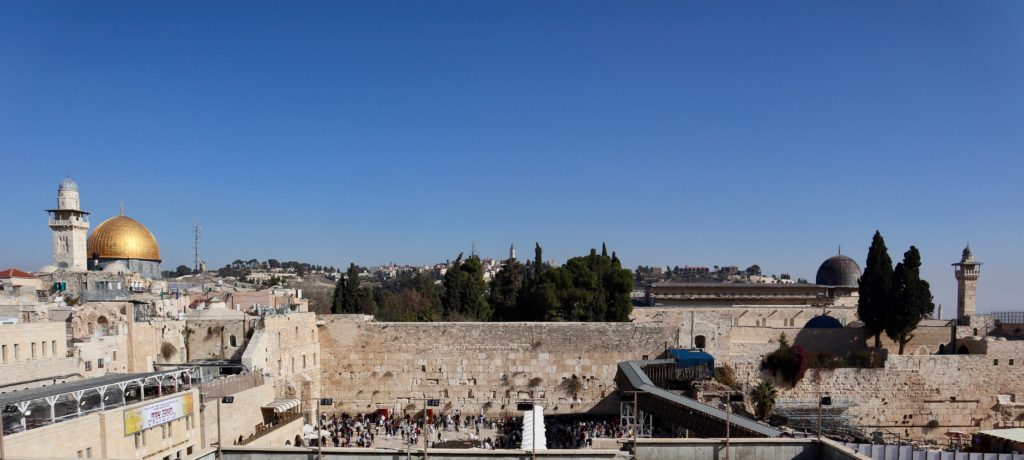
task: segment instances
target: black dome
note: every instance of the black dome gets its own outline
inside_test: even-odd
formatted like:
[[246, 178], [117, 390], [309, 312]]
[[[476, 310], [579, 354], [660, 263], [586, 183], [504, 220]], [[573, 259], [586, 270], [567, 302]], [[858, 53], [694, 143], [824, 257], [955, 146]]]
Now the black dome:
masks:
[[861, 272], [859, 265], [852, 259], [843, 255], [836, 255], [823, 262], [819, 268], [816, 275], [816, 284], [826, 286], [857, 287]]
[[833, 317], [826, 315], [821, 315], [811, 318], [804, 326], [804, 328], [841, 328], [843, 327], [839, 320]]

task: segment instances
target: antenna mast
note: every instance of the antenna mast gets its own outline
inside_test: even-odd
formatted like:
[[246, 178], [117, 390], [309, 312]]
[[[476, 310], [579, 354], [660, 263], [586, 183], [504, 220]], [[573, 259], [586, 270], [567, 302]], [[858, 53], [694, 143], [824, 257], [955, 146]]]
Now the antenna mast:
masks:
[[199, 248], [199, 242], [201, 234], [201, 228], [197, 220], [196, 222], [195, 220], [193, 229], [194, 231], [194, 241], [193, 245], [194, 255], [194, 272], [198, 273], [200, 269]]

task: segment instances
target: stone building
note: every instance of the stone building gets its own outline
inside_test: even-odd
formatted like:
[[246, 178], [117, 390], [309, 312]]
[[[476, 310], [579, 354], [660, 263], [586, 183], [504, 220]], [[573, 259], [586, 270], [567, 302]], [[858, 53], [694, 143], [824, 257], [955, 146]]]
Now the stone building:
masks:
[[81, 210], [78, 185], [69, 177], [62, 181], [58, 188], [58, 201], [56, 209], [46, 210], [49, 214], [49, 226], [52, 232], [52, 243], [53, 265], [58, 268], [83, 271], [87, 268], [86, 259], [86, 234], [90, 225], [89, 220], [89, 213]]

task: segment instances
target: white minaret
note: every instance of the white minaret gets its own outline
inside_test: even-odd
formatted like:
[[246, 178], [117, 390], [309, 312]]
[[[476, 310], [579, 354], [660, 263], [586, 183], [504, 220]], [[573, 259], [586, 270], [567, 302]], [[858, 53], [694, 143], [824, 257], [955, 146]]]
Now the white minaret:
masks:
[[516, 259], [516, 252], [514, 246], [514, 244], [513, 243], [510, 247], [509, 256], [510, 259]]
[[49, 226], [52, 232], [53, 250], [53, 264], [59, 268], [83, 271], [87, 269], [87, 249], [86, 242], [87, 232], [90, 226], [88, 218], [89, 213], [81, 211], [78, 186], [69, 176], [59, 185], [57, 208], [48, 210], [49, 216]]
[[980, 276], [980, 266], [983, 264], [975, 261], [969, 245], [963, 250], [961, 262], [952, 264], [955, 268], [955, 276], [958, 282], [958, 289], [957, 318], [960, 323], [964, 323], [970, 320], [976, 314], [976, 293], [977, 281]]

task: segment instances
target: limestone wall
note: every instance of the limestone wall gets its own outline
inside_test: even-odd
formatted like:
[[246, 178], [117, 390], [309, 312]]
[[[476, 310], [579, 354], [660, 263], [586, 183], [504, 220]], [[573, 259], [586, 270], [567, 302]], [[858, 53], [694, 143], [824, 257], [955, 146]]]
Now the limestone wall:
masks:
[[[870, 369], [839, 369], [831, 371], [810, 370], [805, 378], [792, 389], [782, 389], [780, 397], [816, 402], [819, 391], [830, 393], [834, 400], [850, 401], [856, 404], [850, 411], [860, 417], [860, 422], [867, 432], [884, 430], [905, 436], [941, 438], [941, 434], [949, 429], [960, 429], [968, 432], [995, 427], [1001, 422], [1020, 419], [1022, 415], [1016, 408], [1000, 411], [997, 404], [997, 395], [1007, 395], [1012, 401], [1024, 401], [1024, 363], [1018, 358], [1012, 367], [1005, 358], [996, 363], [993, 357], [981, 355], [945, 355], [931, 356], [889, 355], [884, 368]], [[932, 420], [936, 420], [940, 426], [932, 431], [925, 426]]]
[[320, 396], [320, 383], [323, 377], [320, 372], [321, 354], [326, 354], [332, 351], [325, 348], [321, 351], [320, 330], [317, 326], [317, 317], [312, 313], [298, 313], [294, 314], [265, 316], [255, 330], [241, 357], [242, 363], [251, 370], [261, 372], [274, 377], [275, 393], [278, 397], [302, 399], [306, 409], [310, 409], [312, 405], [309, 399]]
[[[547, 401], [545, 410], [553, 414], [591, 410], [615, 391], [613, 381], [619, 361], [659, 356], [667, 346], [677, 346], [679, 330], [670, 324], [632, 323], [383, 323], [362, 321], [359, 316], [322, 315], [321, 342], [326, 383], [325, 396], [335, 398], [336, 411], [365, 412], [381, 409], [403, 410], [411, 404], [422, 405], [413, 398], [440, 398], [444, 409], [476, 413], [483, 409], [492, 415], [513, 409], [517, 399], [538, 398]], [[574, 398], [566, 381], [575, 375], [582, 384]], [[617, 403], [609, 399], [595, 410], [617, 412]]]
[[252, 317], [235, 320], [187, 320], [187, 325], [192, 331], [188, 338], [188, 347], [189, 359], [236, 359], [241, 357], [247, 335], [255, 326], [257, 319]]
[[153, 371], [153, 363], [178, 363], [186, 361], [186, 351], [183, 333], [185, 326], [185, 321], [171, 320], [157, 320], [159, 321], [133, 322], [128, 322], [129, 338], [128, 351], [128, 372], [142, 372]]

